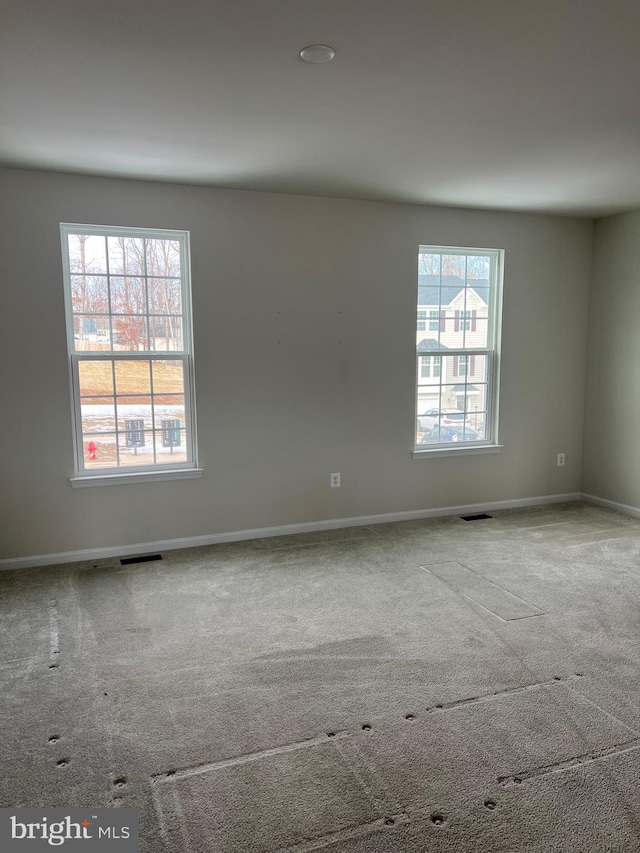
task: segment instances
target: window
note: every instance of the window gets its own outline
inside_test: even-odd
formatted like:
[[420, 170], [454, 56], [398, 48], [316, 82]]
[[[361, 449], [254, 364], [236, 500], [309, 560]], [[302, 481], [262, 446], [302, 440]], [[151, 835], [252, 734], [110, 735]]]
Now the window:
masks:
[[417, 327], [418, 331], [426, 331], [426, 326], [427, 312], [425, 311], [418, 310], [417, 321]]
[[61, 233], [75, 437], [75, 474], [80, 480], [134, 473], [148, 476], [164, 472], [167, 477], [196, 467], [194, 416], [188, 232], [62, 224]]
[[421, 366], [420, 371], [421, 378], [429, 378], [433, 377], [436, 378], [440, 376], [441, 360], [439, 356], [429, 357], [431, 356], [422, 356], [420, 362]]
[[428, 331], [418, 327], [416, 341], [416, 451], [445, 450], [497, 445], [497, 413], [499, 344], [503, 250], [421, 246], [419, 250], [418, 311], [425, 313], [428, 320]]

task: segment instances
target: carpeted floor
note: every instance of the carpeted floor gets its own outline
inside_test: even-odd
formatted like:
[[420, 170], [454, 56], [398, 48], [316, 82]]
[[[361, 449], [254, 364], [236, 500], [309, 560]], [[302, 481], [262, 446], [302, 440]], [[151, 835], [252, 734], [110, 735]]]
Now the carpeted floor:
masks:
[[341, 853], [640, 851], [640, 521], [579, 503], [494, 513], [492, 518], [468, 522], [452, 518], [390, 524], [163, 553], [163, 560], [122, 566], [117, 559], [0, 573], [1, 768], [0, 806], [134, 806], [139, 808], [143, 853], [304, 853], [316, 850]]

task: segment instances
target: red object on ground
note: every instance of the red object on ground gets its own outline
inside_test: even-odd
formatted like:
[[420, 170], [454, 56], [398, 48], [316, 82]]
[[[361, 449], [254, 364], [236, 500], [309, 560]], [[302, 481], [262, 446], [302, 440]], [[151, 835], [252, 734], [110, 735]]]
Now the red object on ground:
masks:
[[96, 460], [97, 456], [97, 447], [94, 441], [92, 439], [87, 446], [90, 461], [91, 460]]

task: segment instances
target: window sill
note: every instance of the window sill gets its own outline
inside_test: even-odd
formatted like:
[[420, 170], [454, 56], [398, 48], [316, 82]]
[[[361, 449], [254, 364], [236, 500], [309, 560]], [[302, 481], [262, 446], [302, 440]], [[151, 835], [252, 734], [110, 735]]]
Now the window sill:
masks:
[[462, 455], [496, 453], [502, 451], [503, 445], [490, 444], [475, 447], [469, 446], [461, 447], [454, 449], [444, 448], [446, 447], [421, 450], [415, 450], [411, 453], [414, 459], [420, 459], [449, 457]]
[[74, 477], [69, 480], [72, 487], [77, 488], [112, 485], [118, 485], [180, 479], [198, 478], [202, 476], [204, 469], [198, 468], [157, 471], [135, 472], [124, 474], [110, 474]]

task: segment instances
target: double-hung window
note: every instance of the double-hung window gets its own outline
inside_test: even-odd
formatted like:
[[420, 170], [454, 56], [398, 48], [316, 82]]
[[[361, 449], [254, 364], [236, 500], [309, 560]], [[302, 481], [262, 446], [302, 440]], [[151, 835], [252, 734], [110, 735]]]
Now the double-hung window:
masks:
[[133, 475], [150, 478], [196, 475], [196, 467], [188, 232], [62, 224], [61, 229], [68, 345], [70, 363], [75, 446], [75, 476], [71, 483], [130, 480]]
[[433, 357], [429, 356], [421, 356], [420, 363], [420, 377], [423, 378], [439, 377], [441, 368], [440, 361], [440, 357], [436, 356]]
[[[497, 445], [497, 423], [503, 250], [428, 246], [419, 246], [418, 312], [425, 312], [429, 318], [439, 318], [439, 322], [417, 327], [416, 346], [416, 422], [415, 451], [467, 448]], [[431, 369], [437, 358], [438, 371]]]

